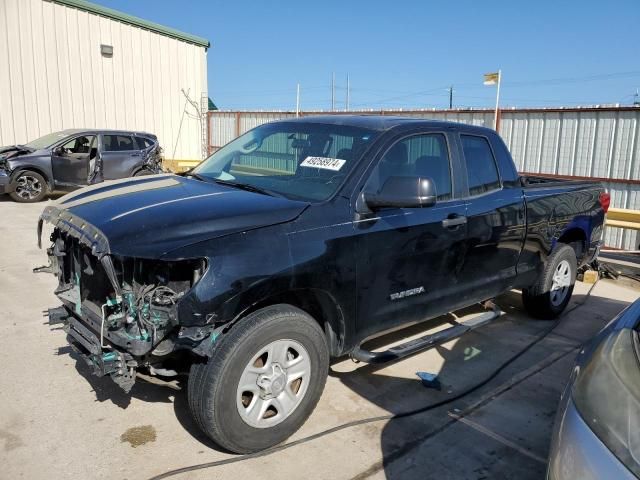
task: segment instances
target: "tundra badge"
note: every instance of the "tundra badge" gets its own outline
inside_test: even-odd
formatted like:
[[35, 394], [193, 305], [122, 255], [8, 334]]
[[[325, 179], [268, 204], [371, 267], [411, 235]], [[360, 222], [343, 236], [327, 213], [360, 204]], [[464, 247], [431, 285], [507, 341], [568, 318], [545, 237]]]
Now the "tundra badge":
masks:
[[403, 291], [390, 294], [390, 300], [393, 300], [391, 301], [402, 299], [406, 297], [413, 296], [424, 293], [426, 289], [422, 286], [419, 287]]

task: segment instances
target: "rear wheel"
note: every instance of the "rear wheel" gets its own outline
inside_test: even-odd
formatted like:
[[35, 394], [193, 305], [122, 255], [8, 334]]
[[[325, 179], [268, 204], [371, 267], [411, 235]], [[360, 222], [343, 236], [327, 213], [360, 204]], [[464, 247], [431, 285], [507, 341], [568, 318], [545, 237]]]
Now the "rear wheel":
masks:
[[152, 175], [155, 173], [151, 171], [143, 168], [135, 173], [134, 174], [133, 176], [136, 177]]
[[576, 279], [577, 263], [575, 252], [571, 246], [562, 244], [557, 246], [555, 250], [548, 258], [543, 271], [536, 284], [522, 292], [523, 296], [523, 303], [528, 313], [537, 318], [544, 319], [552, 319], [557, 317], [563, 312], [570, 300]]
[[19, 173], [18, 174], [15, 179], [15, 190], [9, 194], [14, 201], [22, 203], [31, 203], [38, 202], [44, 199], [47, 194], [48, 188], [46, 181], [42, 175], [33, 171], [26, 170]]
[[221, 446], [235, 453], [247, 453], [262, 450], [284, 441], [304, 423], [316, 406], [325, 385], [329, 363], [329, 357], [323, 331], [314, 319], [305, 312], [290, 305], [275, 305], [257, 311], [244, 318], [223, 337], [210, 359], [205, 363], [197, 363], [192, 366], [189, 378], [188, 391], [190, 409], [197, 423], [204, 433]]

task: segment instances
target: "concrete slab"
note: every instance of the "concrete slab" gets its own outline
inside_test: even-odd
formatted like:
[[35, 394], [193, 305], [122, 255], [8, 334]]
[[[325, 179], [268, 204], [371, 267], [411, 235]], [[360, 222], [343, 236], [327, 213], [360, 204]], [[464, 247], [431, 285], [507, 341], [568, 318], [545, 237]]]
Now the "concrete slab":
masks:
[[[218, 451], [198, 430], [189, 416], [183, 382], [160, 384], [139, 381], [127, 397], [112, 382], [92, 377], [85, 366], [70, 354], [63, 331], [44, 325], [43, 311], [58, 304], [52, 293], [56, 283], [51, 275], [30, 273], [32, 268], [45, 263], [45, 254], [36, 248], [35, 229], [37, 217], [45, 204], [21, 205], [0, 198], [0, 303], [2, 310], [0, 317], [0, 460], [2, 467], [0, 478], [145, 479], [179, 467], [238, 457]], [[489, 382], [466, 397], [430, 411], [399, 420], [373, 422], [354, 427], [270, 455], [174, 476], [181, 479], [244, 478], [268, 479], [279, 478], [541, 478], [544, 473], [550, 431], [557, 402], [571, 368], [576, 346], [589, 338], [638, 295], [640, 290], [600, 281], [585, 304], [569, 312], [557, 329]], [[462, 337], [394, 364], [373, 367], [345, 360], [334, 363], [325, 391], [316, 411], [292, 441], [343, 423], [378, 415], [397, 414], [453, 397], [482, 380], [552, 324], [533, 320], [523, 314], [518, 292], [510, 292], [497, 301], [508, 315]], [[415, 375], [416, 370], [439, 373], [444, 387], [439, 391], [424, 388]], [[573, 304], [581, 303], [590, 285], [577, 284]], [[433, 321], [411, 331], [416, 334], [439, 327]], [[465, 411], [463, 422], [453, 417]]]

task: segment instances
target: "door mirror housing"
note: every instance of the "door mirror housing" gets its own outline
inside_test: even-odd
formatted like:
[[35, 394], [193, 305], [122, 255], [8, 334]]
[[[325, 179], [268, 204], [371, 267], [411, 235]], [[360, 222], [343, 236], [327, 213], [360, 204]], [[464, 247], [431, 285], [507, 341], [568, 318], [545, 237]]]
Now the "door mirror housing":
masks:
[[427, 177], [393, 176], [387, 179], [378, 194], [374, 194], [364, 193], [364, 199], [368, 207], [372, 210], [378, 210], [382, 208], [421, 208], [430, 207], [436, 204], [437, 193], [435, 185], [432, 179]]
[[55, 148], [54, 147], [53, 153], [58, 156], [61, 156], [65, 155], [66, 152], [64, 147], [63, 146], [59, 146]]

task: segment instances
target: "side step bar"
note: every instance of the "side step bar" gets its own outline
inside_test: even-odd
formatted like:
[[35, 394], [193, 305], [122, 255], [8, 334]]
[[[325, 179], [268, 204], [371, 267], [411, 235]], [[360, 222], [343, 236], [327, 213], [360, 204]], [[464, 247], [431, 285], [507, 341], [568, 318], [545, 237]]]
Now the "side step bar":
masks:
[[350, 357], [354, 360], [365, 363], [374, 364], [380, 364], [400, 359], [414, 354], [450, 340], [458, 337], [470, 331], [488, 323], [498, 318], [504, 313], [492, 302], [488, 302], [484, 305], [491, 310], [482, 313], [469, 315], [461, 318], [455, 321], [453, 326], [435, 333], [426, 335], [422, 337], [408, 341], [400, 345], [392, 347], [387, 350], [378, 352], [364, 350], [359, 345], [350, 353]]

